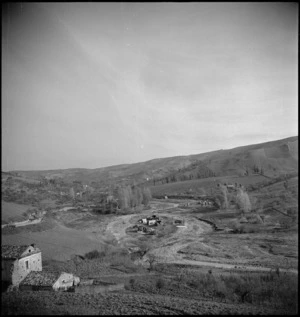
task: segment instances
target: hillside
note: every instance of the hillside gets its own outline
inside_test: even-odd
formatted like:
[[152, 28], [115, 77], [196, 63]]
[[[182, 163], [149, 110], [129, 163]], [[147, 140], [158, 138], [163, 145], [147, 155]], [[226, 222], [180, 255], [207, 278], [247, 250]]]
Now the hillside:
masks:
[[[263, 170], [264, 175], [272, 177], [285, 173], [298, 172], [298, 136], [288, 138], [264, 143], [248, 145], [226, 150], [220, 150], [186, 156], [180, 156], [164, 158], [159, 158], [143, 162], [105, 167], [93, 169], [76, 168], [56, 170], [36, 171], [15, 171], [10, 173], [20, 177], [33, 179], [50, 178], [63, 178], [66, 182], [79, 181], [86, 183], [99, 182], [103, 184], [107, 182], [130, 182], [134, 181], [137, 183], [152, 182], [167, 177], [173, 177], [183, 180], [182, 177], [186, 177], [186, 179], [201, 178], [212, 176], [228, 176], [232, 175], [241, 176], [248, 172], [249, 175], [255, 172], [255, 169], [259, 171]], [[8, 173], [2, 173], [2, 178], [8, 177]]]
[[[2, 173], [2, 226], [2, 238], [3, 244], [15, 245], [36, 243], [43, 253], [43, 269], [71, 273], [79, 276], [82, 282], [78, 287], [67, 292], [45, 292], [45, 296], [39, 296], [40, 292], [16, 290], [3, 293], [3, 306], [5, 314], [31, 313], [56, 314], [84, 313], [95, 314], [223, 314], [292, 314], [297, 311], [298, 303], [297, 299], [298, 249], [298, 147], [297, 137], [277, 141], [194, 155], [156, 159], [145, 162], [92, 169], [73, 169], [42, 171], [15, 171]], [[121, 182], [146, 183], [150, 188], [131, 186], [120, 188], [113, 186]], [[161, 220], [153, 225], [141, 224], [141, 220], [155, 215]], [[27, 219], [26, 224], [20, 226], [14, 222]], [[109, 290], [110, 284], [119, 288]]]

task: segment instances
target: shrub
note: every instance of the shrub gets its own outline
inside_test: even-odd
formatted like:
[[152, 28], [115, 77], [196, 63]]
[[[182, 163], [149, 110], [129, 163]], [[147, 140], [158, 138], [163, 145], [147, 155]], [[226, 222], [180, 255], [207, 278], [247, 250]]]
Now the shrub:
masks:
[[161, 289], [165, 287], [165, 282], [162, 278], [158, 278], [156, 281], [156, 288], [160, 290]]
[[91, 251], [85, 254], [85, 258], [89, 259], [93, 259], [102, 257], [104, 255], [102, 251], [101, 254], [98, 250], [94, 250], [92, 251]]
[[136, 284], [136, 282], [134, 278], [130, 278], [128, 282], [125, 283], [125, 289], [127, 290], [131, 290], [133, 289], [135, 284]]
[[130, 278], [129, 282], [132, 287], [135, 283], [135, 279], [134, 278]]

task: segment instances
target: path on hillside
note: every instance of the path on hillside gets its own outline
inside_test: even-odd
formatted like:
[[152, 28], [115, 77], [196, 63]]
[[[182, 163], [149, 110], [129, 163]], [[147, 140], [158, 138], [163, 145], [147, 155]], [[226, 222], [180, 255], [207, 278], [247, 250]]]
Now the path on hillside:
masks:
[[[271, 267], [254, 266], [239, 264], [236, 265], [227, 263], [217, 262], [198, 261], [183, 259], [185, 260], [173, 261], [170, 263], [175, 264], [179, 264], [188, 265], [201, 266], [214, 267], [216, 268], [231, 269], [239, 271], [254, 271], [269, 272], [275, 269], [269, 268]], [[298, 270], [292, 269], [286, 269], [280, 268], [281, 273], [282, 272], [287, 272], [291, 273], [298, 274]]]
[[112, 221], [107, 225], [106, 230], [106, 234], [111, 235], [113, 235], [119, 244], [125, 247], [126, 247], [125, 243], [128, 239], [128, 237], [125, 231], [130, 225], [131, 227], [130, 219], [135, 215], [129, 214], [131, 215], [125, 215], [116, 217], [116, 219]]
[[41, 222], [42, 220], [42, 218], [37, 218], [39, 219], [30, 220], [26, 220], [19, 222], [12, 222], [8, 224], [1, 225], [2, 228], [9, 227], [13, 226], [18, 227], [30, 225], [37, 224]]

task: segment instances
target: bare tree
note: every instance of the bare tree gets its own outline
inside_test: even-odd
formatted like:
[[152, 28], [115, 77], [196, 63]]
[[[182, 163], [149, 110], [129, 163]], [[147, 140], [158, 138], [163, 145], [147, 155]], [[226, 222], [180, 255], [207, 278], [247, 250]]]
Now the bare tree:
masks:
[[142, 193], [143, 198], [142, 199], [142, 203], [146, 206], [148, 205], [152, 197], [151, 192], [149, 188], [143, 188]]
[[221, 183], [220, 188], [220, 189], [222, 193], [224, 201], [223, 199], [223, 205], [224, 209], [227, 209], [228, 207], [228, 192], [227, 187], [226, 185], [222, 185]]
[[70, 189], [70, 195], [74, 200], [75, 198], [75, 194], [74, 189], [72, 186]]
[[247, 213], [251, 211], [251, 203], [248, 195], [246, 191], [245, 191], [241, 188], [239, 188], [237, 194], [237, 203], [240, 209], [245, 213]]
[[149, 270], [148, 268], [149, 272], [150, 272], [154, 270], [154, 264], [156, 261], [155, 256], [152, 254], [148, 254], [148, 259], [147, 259], [149, 263]]

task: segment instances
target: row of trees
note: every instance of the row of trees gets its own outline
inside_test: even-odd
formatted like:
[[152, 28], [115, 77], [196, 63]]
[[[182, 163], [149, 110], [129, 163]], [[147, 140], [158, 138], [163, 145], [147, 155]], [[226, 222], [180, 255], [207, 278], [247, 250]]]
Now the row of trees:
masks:
[[137, 186], [131, 186], [127, 185], [129, 186], [119, 186], [117, 190], [117, 195], [118, 205], [120, 209], [125, 209], [138, 207], [142, 205], [147, 206], [152, 197], [150, 189], [146, 187], [141, 188]]
[[258, 166], [254, 165], [253, 168], [253, 172], [259, 174], [264, 175], [264, 171], [262, 167], [260, 169]]
[[178, 174], [173, 174], [165, 177], [153, 179], [153, 184], [154, 186], [160, 184], [170, 183], [183, 181], [197, 179], [207, 178], [216, 176], [216, 174], [210, 170], [209, 169], [205, 169], [200, 171], [195, 172]]
[[217, 204], [222, 208], [226, 210], [229, 206], [230, 202], [232, 202], [236, 204], [239, 209], [246, 213], [250, 212], [252, 209], [252, 204], [247, 192], [241, 187], [237, 188], [237, 191], [234, 193], [229, 193], [226, 185], [221, 184], [217, 187], [219, 187], [220, 191], [219, 193], [215, 194]]
[[132, 209], [144, 207], [148, 206], [151, 199], [152, 199], [152, 195], [150, 189], [147, 187], [141, 187], [134, 185], [133, 186], [129, 185], [120, 185], [110, 190], [110, 194], [102, 194], [98, 199], [96, 210], [101, 213], [108, 214], [117, 212], [119, 210], [126, 211]]

